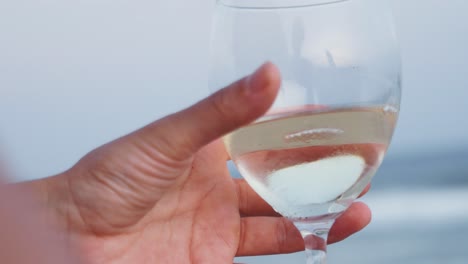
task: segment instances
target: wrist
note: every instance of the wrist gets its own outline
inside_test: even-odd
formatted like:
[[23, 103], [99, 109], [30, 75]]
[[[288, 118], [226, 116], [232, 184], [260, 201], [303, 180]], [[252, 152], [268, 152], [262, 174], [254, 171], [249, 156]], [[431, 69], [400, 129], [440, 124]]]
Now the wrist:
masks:
[[10, 186], [11, 188], [16, 189], [15, 191], [23, 193], [31, 197], [31, 201], [34, 208], [40, 213], [40, 221], [49, 226], [56, 229], [60, 232], [69, 231], [70, 227], [69, 225], [70, 221], [69, 219], [70, 211], [73, 207], [73, 203], [68, 191], [68, 182], [65, 174], [60, 174], [55, 176], [31, 181], [18, 183]]

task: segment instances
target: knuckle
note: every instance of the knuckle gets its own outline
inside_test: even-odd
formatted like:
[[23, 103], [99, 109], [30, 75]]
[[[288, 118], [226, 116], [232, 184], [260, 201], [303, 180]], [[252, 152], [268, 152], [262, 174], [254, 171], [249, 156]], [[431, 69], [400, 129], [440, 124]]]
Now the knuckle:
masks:
[[275, 250], [277, 254], [284, 252], [286, 248], [287, 239], [288, 233], [288, 224], [286, 219], [282, 218], [279, 218], [281, 219], [277, 222], [276, 229], [276, 246]]
[[223, 89], [214, 96], [213, 100], [211, 100], [211, 106], [214, 111], [214, 113], [216, 113], [220, 119], [224, 119], [228, 117], [230, 112], [233, 110], [231, 106], [230, 101], [232, 98], [232, 94], [231, 96], [227, 89]]
[[248, 190], [246, 190], [246, 184], [243, 182], [238, 182], [240, 183], [236, 185], [237, 187], [237, 193], [239, 205], [240, 210], [243, 211], [244, 214], [248, 214], [249, 201], [248, 196]]
[[243, 107], [242, 103], [244, 102], [245, 96], [245, 87], [247, 84], [247, 79], [244, 78], [229, 86], [223, 89], [216, 93], [214, 97], [211, 101], [211, 105], [218, 117], [222, 120], [229, 118], [233, 126], [238, 126], [236, 125], [242, 124], [245, 119], [245, 115], [250, 111], [248, 107]]
[[239, 242], [237, 253], [240, 254], [245, 254], [245, 245], [247, 241], [246, 240], [246, 223], [243, 221], [241, 221], [240, 224]]

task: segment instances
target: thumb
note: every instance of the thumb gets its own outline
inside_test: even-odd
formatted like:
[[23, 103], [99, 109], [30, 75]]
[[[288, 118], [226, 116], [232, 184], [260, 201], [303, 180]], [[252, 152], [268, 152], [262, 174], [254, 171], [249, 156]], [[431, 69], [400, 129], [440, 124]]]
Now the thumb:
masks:
[[209, 97], [186, 109], [162, 119], [144, 128], [137, 132], [139, 138], [170, 158], [177, 160], [184, 160], [212, 141], [246, 124], [250, 123], [264, 114], [272, 105], [280, 87], [280, 74], [277, 68], [271, 63], [266, 63], [250, 76], [246, 77], [215, 93]]
[[67, 182], [75, 203], [80, 210], [81, 218], [88, 221], [95, 232], [109, 234], [119, 231], [123, 228], [131, 226], [141, 219], [177, 178], [187, 171], [192, 156], [202, 147], [223, 135], [253, 121], [265, 113], [274, 101], [280, 85], [279, 71], [272, 63], [266, 63], [253, 74], [219, 91], [189, 108], [164, 118], [126, 136], [97, 149], [85, 157], [68, 173]]

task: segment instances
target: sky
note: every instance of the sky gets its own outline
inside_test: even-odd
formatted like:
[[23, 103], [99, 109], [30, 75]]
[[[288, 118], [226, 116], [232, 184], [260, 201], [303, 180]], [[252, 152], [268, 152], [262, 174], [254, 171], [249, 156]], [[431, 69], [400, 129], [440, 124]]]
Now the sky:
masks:
[[[208, 94], [207, 83], [210, 27], [214, 1], [108, 0], [0, 0], [0, 156], [5, 157], [18, 179], [29, 179], [49, 176], [67, 169], [91, 149], [195, 102]], [[403, 70], [403, 99], [399, 123], [389, 154], [389, 158], [422, 153], [450, 152], [468, 148], [468, 124], [465, 120], [468, 113], [468, 15], [468, 0], [392, 0], [392, 4], [402, 52]]]

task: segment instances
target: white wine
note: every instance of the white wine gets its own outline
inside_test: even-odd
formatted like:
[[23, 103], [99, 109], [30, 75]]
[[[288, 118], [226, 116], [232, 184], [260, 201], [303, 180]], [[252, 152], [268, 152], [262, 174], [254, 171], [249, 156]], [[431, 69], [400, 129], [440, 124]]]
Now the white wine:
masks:
[[257, 122], [237, 130], [224, 138], [228, 152], [243, 176], [255, 191], [279, 213], [288, 218], [298, 219], [339, 213], [346, 209], [370, 181], [380, 164], [393, 133], [397, 117], [397, 110], [387, 107], [327, 109], [320, 109], [266, 116]]

